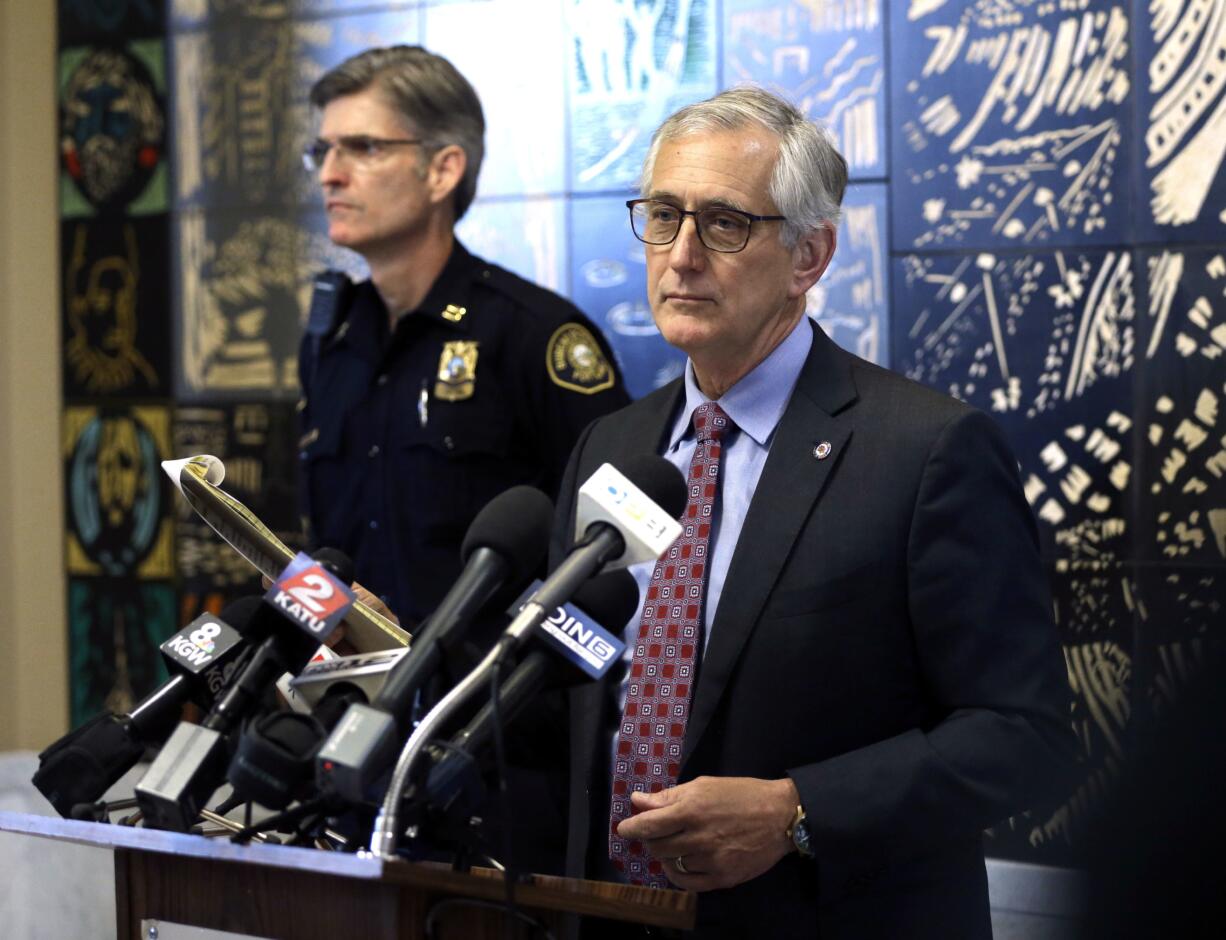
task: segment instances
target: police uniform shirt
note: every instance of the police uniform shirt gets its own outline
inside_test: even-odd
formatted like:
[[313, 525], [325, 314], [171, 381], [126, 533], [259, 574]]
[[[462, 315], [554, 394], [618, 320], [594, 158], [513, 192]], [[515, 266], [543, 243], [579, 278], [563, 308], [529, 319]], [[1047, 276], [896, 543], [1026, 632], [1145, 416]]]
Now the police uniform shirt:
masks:
[[572, 446], [587, 423], [629, 402], [602, 336], [571, 303], [471, 254], [457, 242], [446, 265], [419, 308], [400, 318], [390, 330], [388, 313], [372, 283], [332, 280], [336, 301], [321, 330], [313, 304], [316, 334], [304, 336], [299, 363], [302, 389], [301, 496], [312, 545], [338, 547], [354, 560], [357, 579], [384, 599], [410, 628], [432, 611], [461, 571], [460, 546], [471, 520], [490, 499], [516, 484], [529, 484], [555, 496]]

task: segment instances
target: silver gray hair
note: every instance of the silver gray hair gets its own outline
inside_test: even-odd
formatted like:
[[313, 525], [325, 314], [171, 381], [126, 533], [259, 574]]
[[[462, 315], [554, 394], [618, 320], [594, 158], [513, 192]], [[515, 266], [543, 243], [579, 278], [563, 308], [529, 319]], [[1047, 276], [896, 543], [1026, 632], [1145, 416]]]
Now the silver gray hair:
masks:
[[649, 193], [655, 164], [661, 143], [698, 133], [737, 130], [756, 124], [773, 133], [779, 139], [779, 153], [767, 191], [778, 210], [788, 220], [781, 227], [780, 239], [786, 247], [793, 247], [805, 233], [822, 228], [826, 224], [837, 227], [848, 178], [847, 162], [836, 148], [829, 134], [783, 98], [756, 86], [744, 85], [720, 93], [711, 98], [682, 108], [667, 119], [655, 132], [641, 171], [640, 190], [644, 196]]
[[383, 48], [373, 48], [351, 57], [322, 76], [310, 90], [311, 105], [320, 109], [336, 99], [375, 87], [386, 97], [388, 103], [399, 111], [430, 148], [437, 150], [450, 145], [458, 145], [466, 154], [466, 172], [453, 193], [456, 220], [463, 216], [476, 194], [478, 176], [484, 153], [484, 117], [479, 98], [469, 82], [449, 61], [418, 46], [399, 45]]

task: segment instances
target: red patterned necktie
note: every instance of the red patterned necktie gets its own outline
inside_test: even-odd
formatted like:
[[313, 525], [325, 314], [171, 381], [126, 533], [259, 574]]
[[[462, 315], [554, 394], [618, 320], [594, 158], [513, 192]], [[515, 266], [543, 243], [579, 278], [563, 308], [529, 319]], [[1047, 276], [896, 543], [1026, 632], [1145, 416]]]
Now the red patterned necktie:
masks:
[[710, 532], [719, 476], [722, 437], [732, 425], [723, 410], [714, 402], [705, 402], [694, 411], [693, 424], [698, 441], [688, 474], [689, 493], [682, 533], [656, 564], [648, 588], [633, 658], [613, 769], [609, 853], [612, 863], [631, 883], [659, 887], [669, 886], [660, 861], [649, 856], [640, 842], [623, 839], [615, 833], [618, 823], [632, 814], [629, 794], [635, 791], [655, 792], [676, 784], [689, 708], [691, 688], [701, 641], [701, 615], [704, 602]]

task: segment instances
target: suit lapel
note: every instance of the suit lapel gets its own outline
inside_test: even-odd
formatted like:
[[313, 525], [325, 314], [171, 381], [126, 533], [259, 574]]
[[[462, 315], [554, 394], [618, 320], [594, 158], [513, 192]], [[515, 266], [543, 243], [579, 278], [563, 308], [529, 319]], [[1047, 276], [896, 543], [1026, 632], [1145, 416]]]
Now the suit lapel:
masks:
[[[852, 433], [852, 416], [840, 412], [857, 397], [848, 358], [815, 326], [812, 350], [778, 426], [735, 549], [701, 666], [688, 721], [682, 760], [687, 761], [707, 728], [734, 671], [739, 656], [796, 541]], [[813, 452], [822, 443], [830, 444], [828, 455], [819, 459]]]
[[610, 436], [607, 445], [598, 449], [593, 448], [593, 453], [584, 457], [586, 473], [594, 472], [601, 463], [612, 462], [616, 466], [619, 462], [635, 456], [660, 454], [666, 433], [670, 430], [679, 399], [684, 398], [684, 386], [682, 380], [676, 380], [633, 404], [621, 414], [628, 419], [622, 422], [619, 431]]

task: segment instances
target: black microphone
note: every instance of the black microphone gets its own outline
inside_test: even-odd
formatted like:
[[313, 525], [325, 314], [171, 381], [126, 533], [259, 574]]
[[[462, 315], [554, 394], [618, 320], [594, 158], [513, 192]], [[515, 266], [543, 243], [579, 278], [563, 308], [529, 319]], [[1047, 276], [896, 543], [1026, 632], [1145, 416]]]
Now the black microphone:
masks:
[[[568, 685], [591, 681], [591, 677], [575, 665], [573, 659], [546, 648], [544, 644], [535, 644], [500, 685], [497, 710], [504, 725], [508, 724], [541, 689], [548, 686]], [[576, 592], [573, 604], [588, 615], [589, 621], [612, 626], [611, 633], [618, 634], [639, 608], [638, 582], [624, 569], [615, 569], [593, 577]], [[467, 725], [450, 739], [449, 750], [477, 754], [484, 748], [493, 732], [495, 709], [492, 701], [484, 704]]]
[[219, 617], [203, 613], [159, 647], [172, 676], [123, 715], [102, 713], [53, 743], [39, 755], [40, 764], [31, 782], [63, 817], [72, 817], [74, 806], [96, 802], [126, 773], [141, 760], [147, 748], [160, 745], [171, 732], [188, 700], [208, 709], [251, 650], [245, 638], [261, 599], [249, 596], [232, 601]]
[[547, 495], [530, 486], [517, 486], [499, 495], [481, 510], [470, 525], [462, 545], [463, 571], [414, 640], [409, 654], [395, 667], [372, 704], [397, 718], [403, 731], [417, 692], [438, 668], [444, 654], [454, 647], [477, 613], [498, 589], [509, 583], [521, 583], [532, 576], [548, 550], [553, 507]]
[[[334, 600], [340, 592], [317, 575], [308, 575], [309, 582], [284, 591], [274, 585], [262, 599], [252, 623], [252, 632], [263, 639], [239, 675], [227, 688], [201, 723], [202, 727], [226, 734], [232, 731], [282, 672], [299, 673], [306, 666], [340, 619], [333, 614], [331, 624], [320, 625], [309, 609], [297, 612], [296, 607], [325, 600]], [[347, 589], [353, 578], [354, 568], [352, 561], [339, 550], [321, 547], [313, 560], [337, 579]]]
[[347, 585], [352, 576], [351, 562], [341, 566], [341, 579], [305, 554], [296, 557], [264, 596], [252, 620], [252, 634], [264, 637], [199, 726], [180, 722], [138, 785], [135, 795], [149, 827], [188, 832], [199, 816], [199, 810], [220, 784], [226, 772], [229, 736], [283, 671], [299, 673], [353, 605], [353, 594]]
[[446, 652], [457, 644], [477, 613], [496, 592], [508, 584], [518, 584], [530, 576], [547, 553], [553, 505], [542, 492], [523, 485], [503, 492], [483, 508], [470, 525], [463, 544], [464, 570], [434, 613], [429, 617], [404, 658], [392, 670], [384, 686], [370, 705], [353, 705], [320, 749], [315, 766], [319, 788], [337, 793], [354, 803], [361, 801], [394, 759], [396, 745], [405, 736], [414, 696], [437, 670]]
[[226, 776], [238, 797], [274, 809], [283, 809], [293, 800], [308, 796], [314, 781], [314, 759], [319, 747], [352, 704], [367, 704], [379, 691], [395, 665], [408, 651], [402, 648], [374, 653], [363, 653], [309, 664], [290, 684], [292, 691], [311, 707], [308, 714], [280, 710], [259, 716], [245, 724]]

